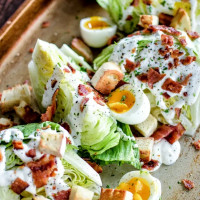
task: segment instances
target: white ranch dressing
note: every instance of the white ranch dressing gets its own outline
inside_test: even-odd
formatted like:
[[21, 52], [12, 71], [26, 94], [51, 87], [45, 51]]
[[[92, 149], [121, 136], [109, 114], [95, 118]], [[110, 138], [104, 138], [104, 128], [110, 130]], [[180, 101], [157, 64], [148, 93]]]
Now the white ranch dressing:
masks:
[[179, 157], [181, 149], [181, 147], [179, 141], [174, 142], [176, 143], [170, 144], [167, 140], [163, 139], [158, 142], [154, 144], [153, 148], [152, 157], [153, 160], [158, 160], [159, 162], [158, 166], [157, 166], [151, 171], [157, 171], [155, 170], [159, 169], [162, 164], [166, 165], [170, 165], [174, 164]]
[[0, 139], [5, 142], [8, 143], [12, 140], [14, 141], [15, 140], [23, 140], [24, 138], [23, 134], [19, 129], [11, 128], [9, 129], [7, 129], [0, 132]]
[[6, 147], [2, 145], [1, 147], [0, 145], [0, 153], [2, 157], [2, 161], [0, 161], [0, 174], [4, 172], [6, 167], [6, 162], [5, 149]]

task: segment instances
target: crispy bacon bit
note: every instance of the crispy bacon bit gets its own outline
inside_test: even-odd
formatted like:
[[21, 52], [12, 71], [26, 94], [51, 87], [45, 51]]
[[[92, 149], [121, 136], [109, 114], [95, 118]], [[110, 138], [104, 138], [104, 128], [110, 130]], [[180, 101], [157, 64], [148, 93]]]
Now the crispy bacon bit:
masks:
[[133, 53], [137, 52], [136, 51], [136, 48], [134, 48], [130, 51]]
[[185, 188], [189, 190], [193, 189], [195, 187], [194, 182], [191, 181], [186, 179], [183, 179], [182, 182]]
[[169, 48], [169, 46], [166, 46], [165, 49], [160, 48], [158, 52], [159, 52], [159, 54], [163, 56], [170, 55], [172, 51], [172, 48]]
[[174, 66], [170, 61], [168, 64], [168, 68], [169, 70], [174, 68]]
[[132, 15], [128, 15], [126, 19], [126, 21], [130, 21], [134, 18], [133, 17]]
[[125, 67], [126, 71], [129, 72], [134, 71], [138, 66], [139, 68], [140, 64], [138, 61], [137, 63], [133, 62], [128, 59], [126, 59], [126, 63], [124, 67]]
[[170, 26], [171, 22], [173, 18], [173, 16], [171, 15], [166, 14], [162, 13], [160, 13], [158, 17], [159, 17], [159, 23], [163, 25]]
[[139, 0], [133, 0], [133, 2], [131, 4], [132, 6], [137, 7], [139, 4]]
[[78, 91], [79, 95], [84, 96], [85, 96], [92, 92], [92, 88], [90, 86], [82, 85], [84, 84], [79, 84], [78, 89]]
[[28, 123], [39, 122], [40, 120], [40, 114], [36, 112], [28, 105], [27, 104], [24, 108], [24, 110], [25, 114], [22, 116], [20, 116], [22, 120], [26, 123]]
[[109, 46], [112, 44], [114, 44], [114, 42], [117, 42], [119, 38], [117, 37], [119, 36], [115, 35], [110, 38], [109, 39], [107, 43], [108, 47]]
[[148, 28], [149, 31], [154, 33], [158, 31], [163, 31], [164, 33], [173, 34], [171, 35], [177, 36], [181, 35], [181, 32], [178, 31], [172, 27], [168, 27], [164, 25], [150, 25]]
[[185, 36], [182, 36], [178, 39], [181, 44], [181, 45], [185, 47], [187, 44]]
[[96, 102], [98, 104], [102, 106], [104, 106], [105, 105], [102, 100], [102, 98], [98, 96], [94, 96], [93, 98]]
[[73, 74], [77, 72], [76, 71], [70, 64], [71, 63], [67, 63], [67, 65], [70, 69]]
[[72, 144], [71, 140], [69, 140], [71, 139], [66, 137], [66, 144]]
[[47, 107], [46, 113], [45, 113], [41, 115], [41, 119], [43, 122], [48, 121], [52, 121], [54, 115], [56, 111], [56, 97], [58, 93], [59, 89], [56, 89], [56, 90], [52, 98], [52, 105]]
[[186, 97], [189, 95], [187, 94], [189, 93], [185, 92], [182, 94]]
[[157, 72], [157, 71], [152, 68], [150, 68], [147, 74], [148, 84], [149, 88], [152, 89], [153, 89], [153, 84], [158, 82], [163, 79], [166, 74], [161, 74]]
[[182, 59], [180, 60], [183, 65], [188, 65], [192, 63], [194, 61], [196, 61], [196, 57], [194, 56], [188, 56], [184, 59]]
[[20, 194], [28, 187], [29, 187], [29, 184], [21, 179], [20, 178], [16, 178], [15, 180], [11, 185], [11, 191], [12, 189], [15, 193]]
[[98, 173], [102, 173], [103, 171], [102, 167], [97, 164], [94, 162], [88, 161], [86, 160], [87, 163]]
[[173, 58], [177, 58], [183, 55], [184, 53], [179, 51], [178, 49], [174, 50], [173, 50], [171, 54], [172, 59]]
[[187, 34], [190, 38], [191, 39], [193, 40], [199, 38], [200, 36], [197, 32], [189, 31], [187, 31]]
[[27, 166], [31, 169], [34, 182], [34, 183], [38, 189], [39, 188], [42, 187], [47, 184], [48, 180], [48, 178], [53, 176], [56, 169], [56, 161], [55, 156], [50, 155], [49, 157], [46, 155], [45, 155], [40, 158], [40, 159], [36, 161], [32, 161], [27, 163]]
[[162, 94], [164, 97], [164, 98], [169, 99], [171, 96], [166, 92]]
[[137, 31], [133, 33], [128, 35], [127, 37], [133, 37], [131, 36], [141, 35], [141, 31]]
[[84, 97], [81, 102], [80, 107], [81, 112], [83, 112], [84, 108], [86, 104], [89, 100], [89, 98]]
[[194, 146], [196, 150], [200, 150], [200, 140], [196, 141], [193, 143], [193, 147]]
[[153, 1], [151, 0], [143, 0], [143, 3], [147, 5], [151, 5]]
[[54, 200], [69, 200], [70, 192], [71, 194], [71, 189], [67, 190], [63, 190], [58, 192], [57, 194], [53, 194]]
[[15, 140], [11, 143], [13, 144], [13, 148], [18, 150], [19, 149], [23, 149], [24, 148], [23, 145], [22, 141], [17, 141]]
[[180, 117], [181, 112], [181, 108], [175, 108], [175, 113], [178, 120]]
[[30, 149], [26, 154], [27, 158], [28, 157], [34, 158], [36, 155], [36, 150], [34, 149]]
[[42, 24], [42, 28], [46, 28], [50, 26], [50, 23], [48, 21], [44, 21]]
[[34, 49], [32, 48], [30, 48], [28, 52], [31, 53], [33, 53]]
[[182, 89], [182, 86], [178, 83], [174, 81], [170, 78], [167, 78], [163, 84], [162, 87], [163, 90], [165, 90], [169, 91], [173, 93], [180, 93]]
[[65, 68], [62, 70], [67, 73], [70, 73], [69, 69]]
[[169, 35], [162, 34], [161, 37], [162, 45], [167, 45], [172, 46], [173, 44], [173, 37]]
[[186, 86], [187, 86], [188, 83], [191, 76], [192, 76], [191, 72], [190, 74], [188, 74], [182, 82], [180, 82], [181, 85]]
[[147, 163], [145, 163], [142, 167], [143, 169], [152, 170], [157, 166], [158, 166], [159, 162], [158, 160], [153, 160], [153, 159]]
[[172, 133], [166, 137], [166, 140], [171, 144], [172, 144], [178, 140], [179, 140], [182, 135], [184, 134], [185, 130], [185, 129], [181, 123], [180, 123], [175, 126], [173, 126], [174, 129]]
[[175, 68], [179, 66], [179, 58], [174, 58], [174, 64]]
[[54, 88], [57, 82], [57, 80], [55, 79], [51, 81], [51, 88]]
[[93, 77], [95, 73], [92, 71], [88, 69], [86, 69], [87, 74], [90, 79], [92, 79], [92, 77]]
[[4, 161], [3, 160], [3, 155], [0, 148], [0, 162]]
[[65, 122], [61, 124], [62, 127], [70, 133], [71, 133], [71, 130], [69, 124], [66, 122]]
[[173, 129], [174, 130], [172, 126], [164, 125], [161, 126], [155, 131], [151, 137], [155, 138], [153, 139], [155, 140], [159, 140], [166, 137], [171, 133], [172, 133]]
[[143, 73], [137, 76], [137, 77], [141, 82], [146, 83], [148, 82], [147, 73]]

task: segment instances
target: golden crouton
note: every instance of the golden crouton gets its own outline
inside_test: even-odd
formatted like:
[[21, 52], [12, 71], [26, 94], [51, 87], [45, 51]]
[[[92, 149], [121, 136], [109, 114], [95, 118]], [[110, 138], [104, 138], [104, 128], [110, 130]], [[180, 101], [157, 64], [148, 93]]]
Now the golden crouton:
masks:
[[159, 21], [159, 20], [158, 16], [152, 15], [140, 15], [140, 19], [138, 25], [143, 26], [141, 27], [148, 28], [149, 26], [150, 25], [158, 25]]

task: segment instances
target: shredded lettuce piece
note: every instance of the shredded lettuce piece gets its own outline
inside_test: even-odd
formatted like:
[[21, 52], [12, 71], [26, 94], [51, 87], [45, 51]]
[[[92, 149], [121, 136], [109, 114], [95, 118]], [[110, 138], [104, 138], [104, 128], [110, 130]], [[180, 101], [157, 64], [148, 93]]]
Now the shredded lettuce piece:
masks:
[[3, 200], [20, 200], [20, 195], [17, 194], [10, 189], [8, 188], [10, 187], [5, 187], [7, 186], [3, 187], [0, 187], [0, 199]]

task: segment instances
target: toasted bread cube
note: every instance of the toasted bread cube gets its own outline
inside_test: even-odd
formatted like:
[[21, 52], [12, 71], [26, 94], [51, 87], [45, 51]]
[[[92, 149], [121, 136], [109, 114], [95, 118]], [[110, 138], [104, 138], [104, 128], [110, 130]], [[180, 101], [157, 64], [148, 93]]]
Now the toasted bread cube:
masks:
[[150, 137], [149, 138], [141, 137], [137, 137], [135, 138], [136, 140], [136, 144], [137, 142], [140, 153], [140, 159], [142, 162], [146, 162], [145, 163], [150, 161], [152, 157], [152, 154], [154, 142], [154, 138]]
[[150, 114], [149, 116], [144, 122], [134, 125], [134, 128], [140, 132], [144, 137], [148, 137], [152, 135], [157, 128], [158, 124], [157, 119], [153, 116]]
[[32, 123], [40, 120], [40, 115], [36, 112], [34, 112], [32, 108], [24, 101], [21, 101], [19, 105], [20, 106], [14, 106], [14, 109], [16, 113], [24, 122], [28, 123]]
[[6, 118], [0, 118], [0, 131], [11, 127], [15, 124], [10, 120], [11, 119]]
[[22, 100], [23, 100], [29, 104], [31, 103], [31, 88], [28, 84], [24, 84], [22, 85], [18, 85], [2, 92], [2, 98], [1, 96], [0, 106], [2, 110], [3, 113], [10, 111], [14, 109], [14, 106], [18, 106]]
[[185, 31], [189, 31], [191, 30], [191, 26], [190, 17], [189, 17], [187, 12], [182, 8], [179, 8], [176, 14], [172, 20], [171, 24], [170, 25], [170, 26], [175, 28], [178, 29]]
[[53, 155], [58, 157], [62, 157], [64, 154], [66, 146], [66, 140], [63, 133], [56, 133], [46, 132], [42, 132], [41, 135], [41, 137], [39, 145], [39, 150], [43, 153], [45, 153]]
[[113, 62], [106, 62], [99, 68], [93, 77], [91, 81], [91, 82], [95, 89], [102, 93], [103, 94], [109, 94], [114, 88], [115, 90], [116, 85], [118, 84], [120, 80], [122, 80], [124, 75], [119, 66]]
[[159, 20], [158, 16], [152, 15], [140, 15], [140, 17], [138, 25], [142, 26], [142, 27], [146, 28], [150, 25], [158, 25], [159, 24]]
[[123, 190], [115, 189], [109, 189], [111, 188], [106, 189], [102, 188], [101, 191], [101, 193], [100, 200], [132, 200], [133, 198], [133, 194], [131, 192]]
[[80, 186], [78, 186], [74, 185], [71, 190], [70, 197], [69, 195], [69, 200], [92, 200], [94, 195], [94, 192]]
[[49, 200], [43, 196], [39, 196], [41, 195], [37, 196], [35, 196], [34, 195], [33, 200]]

